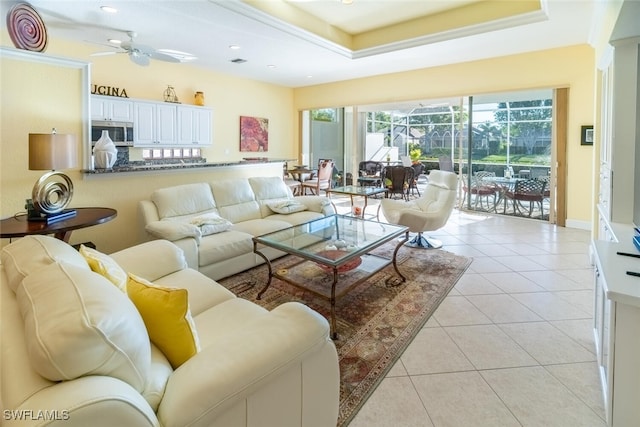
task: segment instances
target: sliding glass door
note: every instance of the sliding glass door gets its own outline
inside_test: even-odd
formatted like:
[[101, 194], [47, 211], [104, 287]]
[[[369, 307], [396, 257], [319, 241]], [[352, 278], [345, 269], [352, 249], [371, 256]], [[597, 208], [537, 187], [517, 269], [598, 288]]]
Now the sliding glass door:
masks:
[[[467, 208], [477, 210], [490, 210], [502, 214], [523, 216], [545, 220], [549, 219], [552, 142], [552, 124], [553, 110], [551, 90], [512, 93], [473, 97], [471, 103], [472, 109], [470, 154], [469, 158], [470, 166], [467, 179]], [[487, 199], [487, 203], [478, 203], [483, 197]], [[494, 195], [490, 194], [492, 189], [496, 190]], [[531, 179], [538, 182], [524, 182]], [[497, 200], [491, 204], [492, 197]]]

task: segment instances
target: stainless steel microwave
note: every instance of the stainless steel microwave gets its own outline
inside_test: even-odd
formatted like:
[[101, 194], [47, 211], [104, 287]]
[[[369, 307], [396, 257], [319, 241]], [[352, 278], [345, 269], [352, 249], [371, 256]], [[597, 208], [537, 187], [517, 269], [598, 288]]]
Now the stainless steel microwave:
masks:
[[116, 146], [133, 146], [133, 122], [104, 121], [100, 120], [99, 121], [93, 120], [91, 127], [91, 140], [93, 146], [99, 140], [102, 135], [103, 131], [107, 131], [110, 137]]

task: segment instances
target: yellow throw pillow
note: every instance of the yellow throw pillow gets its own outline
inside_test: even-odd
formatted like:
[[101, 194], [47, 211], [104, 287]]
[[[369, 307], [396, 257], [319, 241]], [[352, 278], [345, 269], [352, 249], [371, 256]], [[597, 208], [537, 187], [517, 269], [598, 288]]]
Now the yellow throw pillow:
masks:
[[174, 369], [178, 368], [183, 363], [200, 351], [199, 343], [194, 323], [190, 312], [188, 300], [188, 294], [187, 289], [162, 287], [155, 285], [144, 279], [130, 273], [127, 285], [128, 296], [137, 308], [144, 322], [150, 339], [168, 359]]
[[127, 274], [111, 257], [96, 250], [81, 244], [79, 252], [85, 259], [90, 266], [91, 270], [103, 276], [109, 280], [123, 292], [126, 293], [127, 283]]

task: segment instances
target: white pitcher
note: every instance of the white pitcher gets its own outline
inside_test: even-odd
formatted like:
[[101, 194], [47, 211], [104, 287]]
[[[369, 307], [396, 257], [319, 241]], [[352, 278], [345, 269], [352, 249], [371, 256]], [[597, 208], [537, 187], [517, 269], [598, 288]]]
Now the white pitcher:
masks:
[[110, 137], [107, 130], [103, 130], [101, 137], [96, 143], [94, 149], [94, 156], [95, 168], [100, 169], [110, 169], [115, 163], [117, 159], [117, 149]]

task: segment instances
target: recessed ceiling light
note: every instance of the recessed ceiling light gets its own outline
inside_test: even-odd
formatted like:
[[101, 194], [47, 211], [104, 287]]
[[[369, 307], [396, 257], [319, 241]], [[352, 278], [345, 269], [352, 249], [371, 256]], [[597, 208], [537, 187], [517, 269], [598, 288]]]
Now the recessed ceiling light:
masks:
[[229, 48], [235, 50], [241, 49], [240, 48], [240, 46], [238, 45], [230, 45]]
[[121, 40], [115, 39], [108, 39], [108, 42], [114, 44], [121, 44], [122, 42]]
[[105, 12], [110, 13], [116, 13], [119, 11], [115, 8], [110, 6], [101, 6], [100, 9]]
[[266, 66], [269, 68], [273, 68], [271, 69], [276, 68], [276, 65], [270, 64]]
[[311, 78], [314, 76], [310, 75], [307, 75], [306, 78]]

